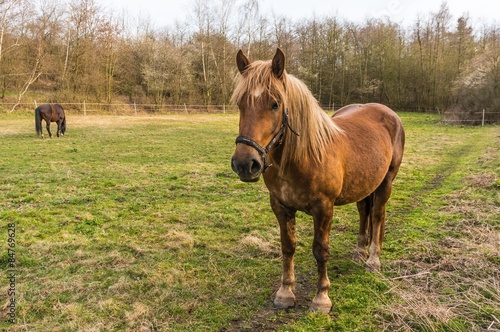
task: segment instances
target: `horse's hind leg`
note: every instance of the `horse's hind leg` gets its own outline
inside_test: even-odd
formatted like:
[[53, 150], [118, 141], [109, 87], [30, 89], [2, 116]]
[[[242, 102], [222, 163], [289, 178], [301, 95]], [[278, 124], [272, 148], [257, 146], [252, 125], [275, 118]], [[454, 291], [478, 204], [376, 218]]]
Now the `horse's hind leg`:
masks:
[[357, 203], [357, 207], [359, 214], [360, 221], [359, 226], [359, 230], [357, 240], [357, 246], [356, 251], [354, 255], [354, 259], [363, 261], [367, 259], [368, 255], [366, 250], [366, 246], [367, 246], [370, 240], [369, 233], [369, 228], [370, 224], [369, 221], [370, 213], [372, 206], [373, 198], [373, 194], [372, 194]]
[[380, 256], [385, 229], [385, 223], [386, 219], [385, 206], [390, 196], [392, 188], [392, 181], [395, 176], [387, 176], [381, 184], [375, 191], [373, 195], [373, 204], [370, 213], [370, 238], [369, 257], [367, 261], [366, 260], [367, 267], [373, 270], [379, 271], [381, 267]]

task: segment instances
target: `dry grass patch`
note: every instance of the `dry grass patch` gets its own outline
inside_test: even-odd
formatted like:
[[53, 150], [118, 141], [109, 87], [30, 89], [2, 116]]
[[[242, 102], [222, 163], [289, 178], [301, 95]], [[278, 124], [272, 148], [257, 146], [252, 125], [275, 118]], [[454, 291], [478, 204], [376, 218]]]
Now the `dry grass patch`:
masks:
[[396, 263], [398, 270], [406, 270], [410, 273], [387, 280], [391, 287], [390, 292], [396, 295], [400, 300], [394, 305], [387, 308], [384, 315], [392, 317], [384, 321], [384, 328], [389, 331], [439, 331], [440, 324], [445, 324], [452, 331], [471, 331], [500, 330], [500, 311], [498, 307], [498, 300], [500, 296], [500, 274], [496, 265], [481, 254], [473, 249], [466, 247], [463, 252], [473, 250], [471, 254], [464, 253], [459, 257], [452, 255], [447, 255], [436, 262], [432, 264], [421, 261], [399, 261], [392, 264], [393, 268]]
[[471, 175], [465, 179], [465, 183], [470, 186], [485, 189], [490, 189], [500, 184], [500, 179], [496, 174], [488, 173], [486, 174], [479, 174]]
[[189, 234], [185, 232], [173, 230], [160, 237], [164, 245], [165, 249], [178, 250], [193, 250], [195, 242], [193, 237]]
[[[384, 329], [390, 331], [441, 331], [440, 326], [446, 326], [446, 331], [500, 331], [500, 230], [498, 222], [500, 207], [492, 201], [475, 198], [475, 193], [470, 187], [447, 196], [448, 205], [441, 209], [441, 214], [448, 214], [458, 217], [443, 226], [443, 233], [451, 234], [436, 242], [417, 243], [418, 248], [407, 248], [412, 254], [411, 258], [392, 262], [389, 268], [389, 272], [399, 276], [387, 280], [391, 286], [390, 290], [400, 301], [386, 309], [385, 315], [392, 317], [384, 321]], [[488, 175], [468, 176], [466, 182], [477, 188], [489, 188], [495, 177]]]
[[137, 322], [143, 321], [145, 316], [146, 317], [151, 314], [150, 313], [150, 309], [144, 304], [140, 302], [135, 302], [133, 305], [132, 310], [125, 313], [125, 317], [130, 326], [138, 326]]
[[[457, 228], [469, 224], [481, 224], [485, 222], [489, 222], [495, 228], [492, 218], [500, 214], [500, 207], [498, 204], [500, 190], [494, 195], [487, 197], [483, 195], [479, 196], [474, 194], [474, 187], [484, 189], [489, 189], [496, 190], [492, 185], [495, 178], [489, 175], [482, 176], [470, 176], [465, 181], [471, 185], [446, 197], [447, 205], [440, 209], [440, 212], [444, 214], [456, 214], [461, 218], [460, 222], [456, 223]], [[498, 222], [496, 226], [498, 229]]]
[[267, 240], [259, 236], [254, 235], [250, 234], [242, 238], [240, 242], [240, 250], [245, 251], [249, 249], [258, 251], [266, 256], [274, 256], [279, 255], [280, 251], [279, 244], [274, 244]]

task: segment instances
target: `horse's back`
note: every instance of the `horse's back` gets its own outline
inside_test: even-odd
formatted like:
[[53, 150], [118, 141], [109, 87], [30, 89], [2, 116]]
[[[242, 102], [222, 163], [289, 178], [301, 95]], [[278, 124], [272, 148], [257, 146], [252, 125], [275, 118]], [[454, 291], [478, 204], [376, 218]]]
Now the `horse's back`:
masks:
[[332, 117], [335, 122], [341, 119], [345, 119], [345, 121], [358, 121], [361, 119], [369, 119], [372, 121], [377, 122], [381, 120], [390, 119], [396, 119], [399, 125], [401, 122], [399, 117], [393, 110], [386, 106], [382, 104], [374, 103], [369, 103], [367, 104], [353, 104], [345, 106], [340, 109], [334, 113]]
[[63, 107], [59, 104], [42, 104], [37, 107], [35, 111], [41, 113], [43, 118], [47, 118], [52, 122], [59, 121], [57, 120], [62, 119], [65, 117], [65, 113]]
[[398, 146], [402, 149], [404, 145], [404, 129], [400, 117], [391, 109], [384, 105], [376, 103], [370, 103], [368, 104], [354, 104], [345, 106], [333, 114], [332, 119], [338, 126], [346, 131], [348, 135], [359, 135], [370, 139], [370, 136], [377, 136], [386, 132], [391, 137], [392, 144]]
[[42, 104], [38, 106], [35, 110], [36, 112], [40, 112], [43, 113], [48, 111], [49, 109], [50, 111], [50, 105], [48, 104]]
[[60, 119], [63, 119], [65, 117], [65, 113], [63, 107], [59, 104], [54, 104], [53, 107], [59, 115]]

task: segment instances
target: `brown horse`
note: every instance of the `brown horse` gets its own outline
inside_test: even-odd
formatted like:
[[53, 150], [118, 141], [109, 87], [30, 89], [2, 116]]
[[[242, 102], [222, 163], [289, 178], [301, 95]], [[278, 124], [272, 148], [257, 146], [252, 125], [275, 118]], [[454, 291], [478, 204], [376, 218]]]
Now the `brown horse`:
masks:
[[379, 104], [350, 105], [338, 110], [331, 119], [321, 108], [316, 100], [303, 82], [285, 71], [285, 55], [278, 49], [272, 61], [250, 61], [240, 50], [237, 55], [237, 66], [240, 72], [232, 100], [238, 105], [240, 113], [239, 130], [235, 151], [231, 161], [232, 168], [243, 182], [257, 181], [262, 173], [270, 195], [270, 203], [279, 223], [283, 261], [282, 283], [273, 302], [277, 308], [286, 308], [295, 306], [294, 284], [294, 254], [296, 246], [295, 229], [295, 216], [297, 209], [313, 216], [314, 225], [313, 253], [317, 262], [318, 272], [317, 292], [311, 304], [311, 309], [327, 312], [331, 309], [332, 303], [328, 295], [330, 284], [327, 273], [327, 260], [329, 256], [329, 239], [334, 205], [341, 205], [356, 202], [360, 217], [360, 222], [356, 253], [358, 258], [365, 259], [369, 269], [379, 270], [381, 266], [379, 257], [383, 240], [385, 217], [385, 205], [391, 193], [392, 183], [401, 164], [405, 137], [401, 120], [390, 108]]
[[42, 123], [42, 118], [46, 123], [46, 128], [51, 139], [52, 138], [52, 134], [50, 130], [50, 122], [56, 122], [57, 126], [57, 137], [64, 136], [66, 129], [66, 119], [64, 110], [60, 104], [42, 104], [35, 109], [35, 122], [37, 134], [43, 138]]

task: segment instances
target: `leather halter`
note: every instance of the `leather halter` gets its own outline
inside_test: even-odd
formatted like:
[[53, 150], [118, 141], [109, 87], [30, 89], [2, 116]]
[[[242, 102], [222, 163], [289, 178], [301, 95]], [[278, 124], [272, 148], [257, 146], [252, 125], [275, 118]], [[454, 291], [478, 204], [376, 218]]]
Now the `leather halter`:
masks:
[[291, 130], [291, 132], [298, 136], [301, 136], [291, 128], [288, 119], [288, 110], [289, 109], [285, 108], [283, 114], [283, 118], [282, 123], [279, 130], [270, 141], [265, 148], [263, 147], [255, 141], [251, 139], [241, 135], [236, 138], [235, 142], [236, 144], [241, 143], [252, 147], [257, 150], [263, 162], [264, 166], [262, 173], [264, 173], [268, 168], [272, 166], [272, 164], [266, 165], [266, 161], [267, 155], [271, 149], [276, 143], [279, 139], [278, 145], [282, 144], [282, 138], [284, 134], [287, 127]]

